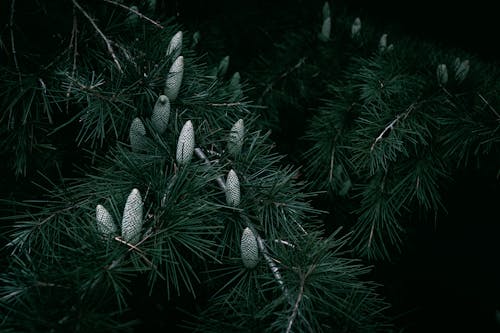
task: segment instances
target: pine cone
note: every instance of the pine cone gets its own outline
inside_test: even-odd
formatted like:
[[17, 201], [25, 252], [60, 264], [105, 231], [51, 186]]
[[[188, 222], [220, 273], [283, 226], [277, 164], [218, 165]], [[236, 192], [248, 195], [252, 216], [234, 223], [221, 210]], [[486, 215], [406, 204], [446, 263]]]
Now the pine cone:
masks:
[[328, 17], [327, 18], [323, 20], [320, 36], [320, 38], [322, 41], [326, 41], [330, 39], [331, 29], [331, 19], [332, 18]]
[[240, 185], [238, 177], [234, 170], [230, 170], [227, 177], [226, 184], [226, 201], [229, 206], [231, 206], [235, 207], [239, 205], [240, 201]]
[[231, 129], [229, 136], [227, 147], [229, 153], [234, 156], [240, 154], [243, 143], [244, 137], [245, 128], [244, 127], [244, 121], [240, 118], [233, 126]]
[[437, 80], [439, 84], [439, 85], [444, 86], [448, 81], [448, 73], [446, 64], [439, 64], [437, 67]]
[[152, 120], [152, 124], [155, 129], [159, 134], [163, 134], [167, 128], [168, 123], [170, 114], [170, 103], [168, 97], [164, 95], [160, 95], [154, 107], [151, 119]]
[[322, 17], [324, 21], [326, 18], [330, 18], [330, 7], [328, 2], [326, 1], [323, 6], [322, 9]]
[[178, 56], [170, 68], [166, 81], [165, 89], [164, 90], [164, 94], [168, 97], [170, 101], [174, 101], [177, 97], [182, 83], [184, 68], [184, 60], [183, 56]]
[[470, 68], [470, 65], [469, 60], [465, 60], [461, 62], [460, 63], [457, 67], [455, 73], [455, 80], [459, 83], [460, 83], [465, 80]]
[[171, 55], [172, 59], [176, 59], [181, 55], [182, 49], [183, 35], [182, 31], [178, 31], [171, 39], [167, 48], [166, 55], [167, 57]]
[[387, 48], [387, 34], [383, 34], [380, 38], [379, 43], [379, 52], [383, 53]]
[[122, 238], [127, 242], [132, 243], [136, 243], [139, 241], [143, 223], [143, 206], [142, 199], [140, 193], [138, 189], [134, 188], [128, 197], [125, 205], [123, 214], [122, 223]]
[[224, 77], [227, 71], [229, 66], [230, 56], [225, 56], [220, 62], [217, 71], [217, 77], [220, 78]]
[[360, 34], [361, 28], [362, 26], [361, 21], [359, 17], [356, 17], [356, 18], [353, 23], [351, 27], [351, 37], [354, 38], [358, 37]]
[[97, 228], [104, 238], [107, 238], [116, 234], [117, 230], [116, 226], [112, 217], [105, 207], [100, 204], [96, 206], [96, 216]]
[[141, 150], [144, 148], [146, 131], [144, 126], [142, 122], [139, 118], [135, 118], [132, 122], [130, 127], [129, 134], [129, 138], [132, 150], [132, 151], [136, 152]]
[[251, 269], [257, 266], [259, 259], [259, 251], [257, 242], [256, 238], [254, 234], [250, 228], [246, 227], [243, 232], [241, 239], [241, 245], [240, 243], [241, 253], [241, 257], [244, 265], [247, 269]]
[[192, 158], [194, 150], [195, 143], [195, 139], [193, 126], [191, 121], [189, 119], [184, 125], [181, 131], [178, 139], [177, 148], [176, 159], [179, 164], [185, 164], [189, 163]]

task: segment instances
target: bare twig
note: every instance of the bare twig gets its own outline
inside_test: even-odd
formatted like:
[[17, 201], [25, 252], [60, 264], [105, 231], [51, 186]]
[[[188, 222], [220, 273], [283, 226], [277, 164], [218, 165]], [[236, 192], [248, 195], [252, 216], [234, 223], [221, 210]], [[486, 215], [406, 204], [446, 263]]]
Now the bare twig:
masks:
[[500, 119], [500, 115], [483, 96], [479, 93], [477, 93], [478, 95], [481, 99], [489, 108], [496, 116], [498, 119], [499, 121]]
[[95, 22], [95, 20], [91, 18], [87, 12], [82, 8], [76, 0], [72, 0], [73, 3], [76, 8], [84, 15], [104, 41], [106, 45], [108, 53], [110, 54], [117, 67], [120, 72], [123, 72], [121, 67], [115, 54], [110, 41], [106, 36], [99, 28]]
[[306, 274], [301, 274], [301, 278], [298, 296], [294, 304], [293, 309], [288, 321], [287, 330], [286, 328], [286, 333], [290, 333], [295, 319], [296, 318], [299, 311], [299, 306], [302, 299], [303, 298], [305, 281], [310, 273], [315, 269], [316, 265], [312, 265], [308, 270]]
[[122, 4], [115, 1], [109, 0], [103, 0], [106, 2], [122, 8], [129, 11], [143, 19], [151, 23], [157, 27], [161, 29], [165, 28], [160, 24], [148, 17], [144, 15], [138, 11], [132, 8]]
[[259, 101], [262, 101], [263, 97], [269, 93], [272, 89], [276, 83], [285, 78], [292, 73], [302, 66], [305, 62], [306, 61], [306, 57], [302, 57], [293, 67], [289, 69], [285, 72], [281, 74], [278, 78], [274, 80], [266, 86], [265, 90], [264, 90], [259, 99]]
[[237, 106], [244, 105], [244, 103], [240, 102], [234, 102], [232, 103], [211, 103], [207, 104], [210, 106], [223, 107]]
[[370, 151], [373, 151], [374, 148], [377, 143], [382, 140], [386, 133], [393, 129], [394, 127], [402, 118], [405, 119], [415, 107], [416, 106], [416, 102], [410, 105], [406, 110], [406, 111], [402, 113], [397, 115], [396, 118], [391, 121], [378, 136], [375, 140], [371, 146]]
[[22, 79], [17, 57], [17, 53], [15, 47], [14, 31], [13, 30], [14, 24], [15, 2], [17, 0], [11, 0], [10, 14], [9, 19], [9, 25], [10, 35], [11, 47], [12, 55], [17, 74], [18, 74], [19, 83], [22, 89]]

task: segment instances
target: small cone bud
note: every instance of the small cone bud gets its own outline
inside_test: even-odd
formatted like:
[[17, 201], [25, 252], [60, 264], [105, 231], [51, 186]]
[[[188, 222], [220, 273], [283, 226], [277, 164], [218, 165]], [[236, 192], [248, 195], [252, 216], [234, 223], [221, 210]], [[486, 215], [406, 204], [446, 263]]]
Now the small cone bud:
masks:
[[387, 48], [387, 34], [383, 34], [380, 38], [379, 43], [379, 50], [381, 53], [385, 51]]
[[193, 34], [192, 39], [192, 48], [195, 48], [199, 43], [201, 39], [201, 35], [199, 31], [197, 31]]
[[143, 223], [143, 206], [142, 199], [140, 193], [138, 189], [134, 188], [129, 195], [125, 204], [122, 221], [122, 237], [124, 241], [135, 244], [139, 241]]
[[242, 234], [240, 246], [241, 252], [241, 256], [243, 264], [247, 269], [252, 269], [258, 265], [259, 259], [259, 251], [257, 242], [256, 238], [254, 234], [250, 228], [246, 227]]
[[362, 26], [361, 21], [359, 17], [356, 17], [356, 18], [353, 23], [351, 27], [351, 37], [354, 38], [358, 37], [360, 34], [361, 28]]
[[330, 11], [330, 7], [328, 2], [326, 1], [323, 6], [322, 9], [322, 16], [323, 20], [324, 20], [331, 17]]
[[229, 206], [235, 207], [239, 205], [240, 201], [240, 185], [238, 177], [234, 170], [230, 170], [227, 177], [226, 184], [226, 201]]
[[217, 77], [222, 78], [226, 73], [228, 69], [229, 65], [230, 58], [229, 56], [225, 56], [220, 62], [217, 71]]
[[448, 81], [448, 73], [446, 64], [439, 64], [436, 71], [438, 84], [442, 86], [446, 85], [446, 84]]
[[167, 57], [171, 55], [172, 59], [177, 59], [180, 55], [182, 51], [183, 35], [182, 31], [178, 31], [171, 39], [167, 48], [166, 55]]
[[107, 238], [116, 234], [117, 232], [117, 228], [112, 217], [105, 207], [101, 205], [96, 205], [96, 216], [97, 228], [104, 238]]
[[159, 134], [163, 134], [167, 128], [168, 123], [170, 114], [170, 103], [168, 97], [164, 95], [160, 95], [156, 103], [155, 104], [151, 118], [152, 124], [155, 129]]
[[170, 68], [166, 81], [164, 93], [169, 99], [170, 101], [174, 101], [177, 97], [180, 89], [183, 77], [184, 67], [184, 60], [183, 56], [178, 56]]
[[129, 134], [129, 138], [132, 150], [132, 151], [136, 152], [141, 150], [144, 148], [146, 131], [144, 126], [142, 122], [139, 118], [135, 118], [132, 122], [130, 127]]
[[465, 80], [470, 68], [470, 65], [469, 60], [465, 60], [463, 61], [462, 61], [456, 70], [455, 75], [455, 80], [459, 83], [460, 83]]
[[323, 41], [326, 41], [330, 39], [331, 29], [331, 19], [332, 18], [328, 17], [323, 21], [320, 35], [320, 39]]
[[243, 143], [244, 137], [245, 128], [244, 127], [244, 121], [240, 118], [233, 126], [231, 129], [229, 136], [228, 143], [228, 151], [231, 155], [235, 156], [239, 154], [240, 154]]
[[229, 84], [229, 90], [233, 92], [232, 97], [231, 96], [232, 101], [238, 101], [243, 95], [243, 91], [240, 82], [240, 76], [239, 72], [235, 72], [231, 78]]
[[185, 164], [189, 163], [192, 158], [194, 150], [195, 143], [195, 139], [193, 126], [191, 121], [189, 119], [184, 125], [181, 131], [178, 139], [177, 148], [176, 159], [179, 164]]

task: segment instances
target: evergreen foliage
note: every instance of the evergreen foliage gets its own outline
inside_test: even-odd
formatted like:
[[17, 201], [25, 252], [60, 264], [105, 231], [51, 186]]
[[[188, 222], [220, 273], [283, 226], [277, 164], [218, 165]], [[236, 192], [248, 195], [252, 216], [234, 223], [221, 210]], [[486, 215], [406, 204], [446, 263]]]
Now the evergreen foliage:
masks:
[[[41, 193], [36, 200], [7, 202], [8, 215], [2, 220], [8, 243], [4, 250], [8, 266], [0, 274], [0, 322], [4, 330], [47, 332], [112, 332], [131, 331], [138, 326], [133, 301], [138, 298], [146, 300], [161, 289], [165, 294], [162, 304], [168, 307], [176, 296], [185, 297], [190, 318], [183, 326], [194, 330], [218, 332], [237, 327], [238, 331], [329, 331], [372, 332], [388, 328], [384, 311], [388, 306], [378, 294], [378, 285], [364, 281], [369, 269], [345, 250], [346, 238], [335, 233], [325, 236], [318, 219], [319, 211], [310, 204], [316, 193], [307, 190], [296, 168], [283, 162], [283, 156], [276, 153], [268, 132], [263, 132], [258, 116], [236, 74], [226, 80], [226, 64], [214, 76], [211, 68], [184, 41], [191, 36], [169, 18], [158, 23], [141, 13], [152, 9], [150, 1], [136, 7], [109, 0], [105, 5], [72, 1], [74, 26], [68, 49], [62, 49], [48, 69], [42, 90], [32, 83], [31, 88], [42, 101], [46, 93], [54, 102], [50, 107], [61, 112], [52, 120], [35, 104], [24, 104], [23, 93], [27, 75], [20, 71], [21, 82], [6, 81], [7, 92], [1, 102], [11, 107], [4, 114], [13, 117], [19, 108], [53, 134], [69, 127], [76, 130], [72, 135], [82, 153], [92, 158], [91, 165], [82, 165], [75, 177], [47, 178], [39, 186]], [[169, 115], [154, 106], [166, 98], [170, 106]], [[9, 121], [2, 119], [3, 133], [9, 137], [14, 135]], [[32, 166], [16, 157], [14, 163], [18, 171]], [[199, 304], [195, 297], [201, 294], [207, 297]]]

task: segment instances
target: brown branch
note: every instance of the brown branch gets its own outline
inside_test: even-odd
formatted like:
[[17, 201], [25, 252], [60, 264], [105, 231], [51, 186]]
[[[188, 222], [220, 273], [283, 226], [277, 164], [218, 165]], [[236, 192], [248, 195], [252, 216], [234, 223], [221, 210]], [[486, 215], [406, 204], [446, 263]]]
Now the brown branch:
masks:
[[120, 72], [123, 72], [121, 67], [115, 54], [110, 41], [105, 35], [99, 28], [95, 22], [95, 20], [91, 18], [87, 12], [81, 7], [77, 1], [78, 0], [72, 0], [73, 3], [76, 8], [84, 15], [104, 41], [106, 45], [108, 53], [110, 54], [117, 67]]
[[9, 19], [9, 25], [10, 35], [11, 47], [12, 55], [14, 62], [15, 68], [18, 75], [19, 83], [22, 89], [22, 78], [21, 73], [18, 62], [16, 49], [15, 48], [15, 42], [13, 28], [14, 24], [15, 2], [17, 0], [11, 0], [10, 14]]
[[148, 17], [144, 15], [138, 11], [134, 9], [122, 4], [115, 1], [109, 0], [103, 0], [106, 2], [120, 7], [129, 11], [143, 19], [151, 23], [157, 27], [161, 29], [165, 28], [160, 24]]
[[302, 301], [304, 290], [305, 281], [308, 275], [315, 269], [315, 265], [312, 265], [309, 269], [307, 273], [301, 276], [301, 280], [300, 284], [299, 291], [297, 298], [294, 304], [293, 309], [288, 321], [288, 325], [286, 331], [286, 333], [290, 333], [294, 322], [297, 316], [300, 302]]

